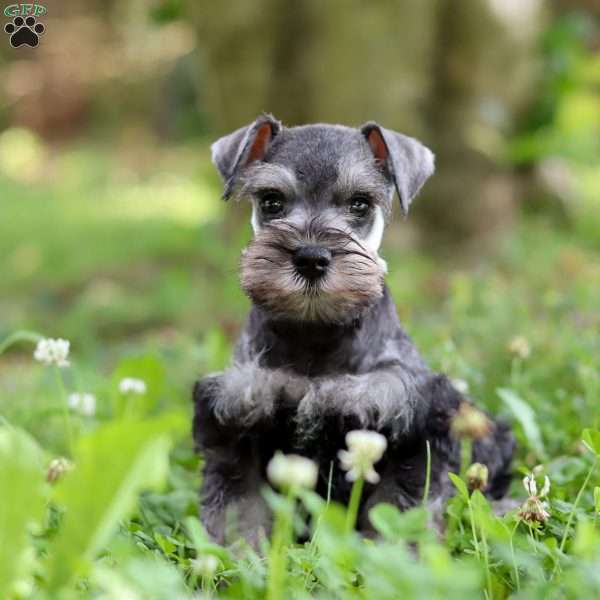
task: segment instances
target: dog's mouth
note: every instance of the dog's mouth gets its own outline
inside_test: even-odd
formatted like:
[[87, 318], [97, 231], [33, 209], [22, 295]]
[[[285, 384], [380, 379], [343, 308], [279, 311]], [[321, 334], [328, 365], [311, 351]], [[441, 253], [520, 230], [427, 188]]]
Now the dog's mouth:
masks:
[[304, 230], [286, 223], [266, 225], [250, 243], [242, 255], [241, 286], [253, 302], [280, 318], [304, 321], [346, 322], [355, 318], [382, 295], [384, 273], [377, 256], [347, 232], [337, 228], [309, 226]]

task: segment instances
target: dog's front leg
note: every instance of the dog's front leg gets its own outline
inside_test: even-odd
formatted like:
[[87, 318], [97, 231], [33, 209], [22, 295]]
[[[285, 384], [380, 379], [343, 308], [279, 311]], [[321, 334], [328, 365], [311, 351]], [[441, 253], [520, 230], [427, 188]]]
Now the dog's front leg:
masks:
[[[444, 503], [455, 491], [448, 476], [449, 472], [458, 473], [460, 468], [460, 441], [451, 431], [451, 425], [461, 405], [471, 402], [457, 391], [446, 376], [433, 373], [422, 381], [418, 389], [419, 403], [415, 409], [411, 434], [405, 439], [394, 440], [389, 446], [380, 471], [381, 481], [367, 497], [358, 519], [359, 529], [366, 533], [374, 533], [368, 518], [369, 510], [381, 502], [388, 502], [403, 510], [422, 503], [426, 484], [427, 464], [430, 458], [428, 503], [432, 516], [432, 525], [441, 532], [442, 523], [441, 512]], [[473, 444], [472, 461], [485, 464], [488, 470], [488, 480], [484, 492], [491, 499], [500, 499], [506, 493], [510, 480], [510, 466], [515, 446], [514, 438], [509, 426], [488, 417], [486, 430]], [[427, 443], [431, 450], [428, 458]]]
[[283, 406], [296, 407], [301, 399], [308, 394], [312, 387], [310, 379], [297, 375], [290, 370], [260, 367], [257, 360], [250, 360], [236, 363], [219, 375], [207, 377], [197, 385], [201, 386], [195, 394], [206, 396], [208, 404], [206, 409], [215, 420], [215, 426], [223, 427], [230, 431], [249, 431], [255, 429], [263, 431], [272, 426], [278, 412]]
[[429, 373], [423, 370], [412, 370], [400, 365], [391, 365], [360, 374], [322, 377], [315, 378], [314, 387], [301, 400], [298, 407], [298, 422], [301, 430], [305, 430], [307, 435], [318, 435], [320, 427], [333, 418], [339, 418], [340, 426], [384, 431], [394, 439], [413, 429], [414, 422], [421, 410], [422, 402], [421, 388]]
[[201, 493], [201, 505], [200, 514], [201, 520], [212, 539], [221, 544], [230, 544], [241, 538], [250, 544], [254, 549], [258, 549], [260, 540], [269, 535], [271, 527], [271, 516], [261, 491], [265, 483], [262, 478], [258, 457], [249, 452], [245, 452], [243, 444], [237, 447], [205, 449], [205, 467]]
[[208, 377], [197, 383], [194, 389], [194, 401], [195, 409], [193, 429], [194, 439], [205, 460], [201, 496], [200, 517], [210, 536], [219, 543], [229, 543], [241, 537], [257, 549], [261, 536], [268, 534], [270, 527], [270, 514], [261, 493], [264, 483], [261, 465], [251, 429], [233, 420], [223, 420], [216, 409], [224, 400], [223, 395], [227, 388], [224, 375]]

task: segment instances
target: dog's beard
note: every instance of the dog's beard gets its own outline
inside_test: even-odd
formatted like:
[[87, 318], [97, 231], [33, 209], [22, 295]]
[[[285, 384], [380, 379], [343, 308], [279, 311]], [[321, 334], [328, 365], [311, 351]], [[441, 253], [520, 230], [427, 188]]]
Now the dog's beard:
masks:
[[[242, 254], [241, 275], [242, 288], [255, 304], [263, 308], [277, 319], [331, 323], [344, 323], [353, 320], [382, 296], [384, 273], [377, 255], [363, 246], [353, 236], [340, 229], [320, 226], [315, 219], [305, 230], [283, 222], [269, 224], [261, 229]], [[308, 244], [316, 244], [331, 251], [332, 259], [326, 273], [315, 281], [310, 281], [297, 273], [291, 259], [296, 249]]]

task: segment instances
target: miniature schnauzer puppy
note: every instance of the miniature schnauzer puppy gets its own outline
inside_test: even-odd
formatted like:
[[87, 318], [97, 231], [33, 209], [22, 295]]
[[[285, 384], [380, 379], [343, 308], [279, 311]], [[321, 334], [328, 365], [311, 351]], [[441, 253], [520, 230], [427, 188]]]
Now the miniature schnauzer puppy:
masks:
[[[426, 478], [427, 441], [431, 452], [430, 500], [443, 499], [451, 494], [447, 472], [459, 470], [459, 443], [450, 429], [451, 420], [466, 401], [445, 376], [431, 372], [401, 326], [384, 279], [386, 264], [378, 254], [386, 220], [391, 214], [393, 194], [397, 194], [403, 214], [434, 169], [434, 156], [421, 142], [370, 122], [358, 128], [321, 124], [287, 128], [269, 115], [262, 115], [253, 123], [218, 140], [212, 147], [213, 160], [224, 181], [224, 197], [248, 198], [252, 204], [253, 238], [241, 257], [241, 285], [253, 304], [229, 369], [201, 380], [194, 388], [194, 438], [205, 459], [200, 516], [210, 534], [221, 543], [240, 536], [254, 544], [270, 528], [270, 515], [260, 490], [267, 484], [266, 466], [276, 450], [308, 456], [320, 466], [317, 491], [343, 503], [349, 499], [350, 485], [336, 460], [348, 430], [373, 429], [387, 436], [388, 449], [376, 468], [382, 477], [377, 485], [365, 484], [357, 529], [372, 535], [367, 511], [378, 502], [389, 502], [404, 510], [422, 501]], [[507, 489], [514, 442], [508, 427], [490, 420], [487, 432], [473, 445], [473, 460], [486, 464], [490, 473], [486, 493], [492, 498], [500, 498]]]

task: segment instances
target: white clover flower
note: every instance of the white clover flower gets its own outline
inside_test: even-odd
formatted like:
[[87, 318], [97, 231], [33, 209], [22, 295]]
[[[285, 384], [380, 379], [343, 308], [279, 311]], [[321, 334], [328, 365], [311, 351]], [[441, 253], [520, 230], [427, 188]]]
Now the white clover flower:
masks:
[[544, 523], [550, 518], [550, 514], [547, 509], [549, 504], [542, 499], [546, 498], [550, 490], [550, 480], [548, 476], [544, 476], [544, 483], [539, 493], [538, 491], [534, 472], [530, 475], [523, 478], [523, 485], [528, 495], [528, 497], [520, 509], [518, 513], [519, 518], [530, 523]]
[[70, 342], [63, 339], [56, 339], [46, 338], [38, 341], [38, 342], [33, 355], [34, 359], [48, 366], [54, 364], [61, 368], [68, 367], [70, 363], [67, 359], [70, 347]]
[[354, 481], [361, 477], [367, 481], [374, 484], [379, 482], [380, 478], [377, 472], [374, 470], [373, 465], [379, 461], [383, 455], [387, 447], [387, 441], [385, 437], [377, 432], [365, 430], [357, 430], [349, 432], [346, 436], [346, 443], [349, 450], [340, 450], [338, 453], [342, 468], [347, 471], [346, 478], [350, 481]]
[[216, 573], [219, 566], [219, 559], [213, 555], [205, 554], [206, 555], [201, 555], [196, 558], [191, 560], [191, 567], [194, 574], [199, 575], [205, 578], [212, 578]]
[[278, 451], [269, 462], [267, 468], [267, 475], [271, 483], [280, 489], [299, 488], [313, 489], [316, 485], [318, 473], [317, 465], [310, 459], [295, 454], [285, 455]]
[[451, 382], [454, 388], [461, 394], [465, 395], [469, 393], [469, 384], [466, 380], [458, 378], [452, 378]]
[[119, 389], [120, 393], [124, 394], [131, 393], [141, 395], [145, 394], [147, 390], [146, 384], [143, 380], [134, 378], [125, 378], [120, 381], [119, 385]]
[[91, 417], [95, 415], [96, 409], [96, 399], [94, 395], [90, 393], [70, 393], [67, 400], [68, 405], [73, 411], [78, 412], [84, 416]]
[[531, 352], [529, 341], [523, 336], [516, 336], [509, 342], [508, 347], [508, 351], [517, 357], [521, 359], [526, 359], [530, 356]]

